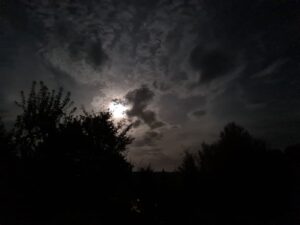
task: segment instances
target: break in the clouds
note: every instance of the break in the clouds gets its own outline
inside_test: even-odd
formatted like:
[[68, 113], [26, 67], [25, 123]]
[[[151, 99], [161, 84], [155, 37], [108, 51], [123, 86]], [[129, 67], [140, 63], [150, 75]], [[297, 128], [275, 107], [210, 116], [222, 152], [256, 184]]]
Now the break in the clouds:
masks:
[[51, 87], [63, 86], [70, 91], [76, 103], [97, 111], [114, 99], [119, 99], [131, 106], [127, 113], [128, 118], [134, 121], [136, 141], [129, 152], [130, 159], [138, 164], [153, 164], [156, 169], [176, 167], [176, 160], [185, 147], [196, 146], [203, 140], [211, 140], [222, 126], [231, 121], [235, 121], [247, 127], [256, 134], [281, 146], [298, 141], [300, 132], [300, 64], [300, 34], [299, 30], [300, 14], [298, 0], [275, 1], [263, 0], [228, 1], [214, 0], [125, 0], [119, 1], [109, 0], [93, 1], [65, 0], [61, 1], [15, 0], [5, 0], [1, 2], [0, 67], [1, 78], [0, 89], [1, 115], [11, 121], [16, 113], [13, 102], [17, 99], [20, 89], [29, 90], [32, 80], [42, 80]]

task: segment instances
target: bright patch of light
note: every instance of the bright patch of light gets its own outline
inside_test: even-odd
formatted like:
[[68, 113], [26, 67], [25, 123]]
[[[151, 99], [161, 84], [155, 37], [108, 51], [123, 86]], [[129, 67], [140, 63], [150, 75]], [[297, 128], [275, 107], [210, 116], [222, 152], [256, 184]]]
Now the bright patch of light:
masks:
[[109, 105], [109, 111], [111, 112], [114, 119], [122, 119], [126, 117], [126, 112], [128, 109], [128, 107], [127, 107], [121, 103], [120, 102], [112, 101]]

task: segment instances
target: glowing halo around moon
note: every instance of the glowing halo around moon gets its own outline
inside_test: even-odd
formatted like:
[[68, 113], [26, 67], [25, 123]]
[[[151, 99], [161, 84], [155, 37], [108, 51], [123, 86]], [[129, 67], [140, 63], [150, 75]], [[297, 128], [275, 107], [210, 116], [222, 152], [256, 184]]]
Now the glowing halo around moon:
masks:
[[118, 101], [112, 101], [109, 105], [108, 107], [110, 112], [112, 113], [112, 116], [113, 118], [118, 120], [126, 118], [126, 112], [129, 108], [120, 102]]

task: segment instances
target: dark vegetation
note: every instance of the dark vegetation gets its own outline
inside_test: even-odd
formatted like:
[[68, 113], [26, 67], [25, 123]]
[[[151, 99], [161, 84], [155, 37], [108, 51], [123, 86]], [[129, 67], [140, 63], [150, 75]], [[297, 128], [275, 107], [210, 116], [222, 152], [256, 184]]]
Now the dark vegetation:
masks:
[[0, 128], [0, 219], [1, 225], [46, 224], [78, 225], [111, 224], [250, 224], [300, 224], [300, 145], [290, 146], [284, 150], [268, 149], [264, 142], [253, 137], [243, 128], [233, 123], [228, 124], [220, 134], [219, 140], [211, 144], [203, 144], [197, 153], [186, 152], [181, 165], [176, 172], [155, 172], [149, 167], [136, 172], [132, 172], [132, 166], [126, 159], [126, 148], [133, 139], [127, 134], [131, 127], [123, 123], [114, 124], [109, 112], [92, 113], [84, 112], [80, 115], [76, 114], [69, 94], [65, 94], [61, 88], [58, 92], [49, 90], [42, 82], [38, 87], [35, 82], [28, 97], [21, 93], [21, 101], [16, 104], [23, 110], [17, 118], [13, 130], [6, 131], [2, 121]]

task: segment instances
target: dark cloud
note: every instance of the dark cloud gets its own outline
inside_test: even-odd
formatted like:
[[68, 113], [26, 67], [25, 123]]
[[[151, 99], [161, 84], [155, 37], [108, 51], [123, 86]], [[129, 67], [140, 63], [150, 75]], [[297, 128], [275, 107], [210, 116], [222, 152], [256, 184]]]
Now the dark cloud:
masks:
[[154, 145], [158, 142], [157, 141], [161, 140], [163, 136], [162, 133], [158, 132], [159, 131], [149, 130], [151, 131], [147, 131], [140, 139], [135, 140], [134, 145], [135, 146], [139, 147], [140, 146], [156, 146]]
[[176, 95], [170, 94], [166, 94], [162, 96], [161, 96], [159, 104], [161, 106], [160, 109], [159, 113], [162, 119], [167, 122], [169, 123], [176, 124], [180, 124], [185, 123], [188, 119], [188, 115], [195, 110], [200, 107], [205, 107], [206, 101], [206, 97], [201, 95], [193, 96], [181, 97], [181, 98]]
[[71, 3], [65, 1], [61, 2], [51, 2], [45, 1], [41, 4], [39, 1], [13, 0], [5, 4], [5, 19], [11, 24], [13, 28], [27, 35], [29, 34], [38, 43], [38, 47], [37, 51], [45, 53], [50, 53], [55, 49], [63, 49], [68, 51], [71, 58], [77, 60], [83, 60], [95, 69], [98, 69], [107, 61], [108, 57], [103, 48], [99, 30], [95, 26], [96, 20], [85, 21], [88, 15], [88, 6], [91, 4], [80, 4], [75, 2]]
[[196, 118], [202, 118], [205, 114], [206, 116], [206, 111], [204, 110], [197, 110], [193, 112], [192, 111], [191, 115]]
[[171, 79], [173, 80], [171, 81], [179, 82], [186, 81], [188, 78], [188, 76], [186, 72], [182, 71], [178, 72], [175, 72], [173, 75]]
[[[74, 25], [71, 21], [64, 19], [60, 20], [56, 20], [56, 21], [53, 27], [53, 34], [61, 44], [71, 42], [69, 41], [75, 38], [79, 35], [73, 27]], [[81, 46], [76, 46], [79, 47]]]
[[139, 88], [134, 90], [127, 93], [125, 97], [127, 101], [131, 104], [132, 104], [132, 108], [126, 112], [129, 117], [136, 117], [140, 119], [144, 122], [152, 129], [158, 128], [164, 126], [163, 122], [158, 120], [155, 112], [147, 108], [149, 104], [153, 99], [155, 95], [154, 92], [149, 89], [147, 85], [143, 85]]
[[68, 21], [64, 20], [56, 22], [53, 26], [53, 32], [54, 36], [57, 40], [59, 45], [65, 45], [69, 53], [70, 57], [74, 60], [83, 60], [95, 69], [99, 69], [108, 59], [108, 55], [104, 51], [101, 40], [98, 32], [92, 30], [87, 29], [83, 32], [80, 32], [80, 30], [76, 29], [76, 23], [73, 21]]
[[135, 128], [139, 127], [142, 123], [142, 121], [137, 119], [138, 120], [136, 120], [132, 122], [132, 126]]
[[235, 57], [230, 51], [226, 51], [222, 49], [218, 48], [211, 49], [207, 49], [199, 45], [192, 50], [190, 57], [190, 63], [193, 68], [201, 73], [201, 76], [198, 83], [206, 83], [211, 81], [217, 78], [225, 75], [235, 69]]
[[144, 111], [147, 106], [153, 99], [155, 95], [154, 92], [149, 89], [146, 85], [143, 85], [139, 88], [134, 90], [127, 93], [126, 95], [126, 99], [131, 103], [133, 103], [133, 109], [129, 112], [127, 113], [130, 115], [137, 114], [134, 112], [137, 112]]
[[107, 61], [108, 57], [104, 51], [100, 40], [97, 40], [97, 41], [89, 43], [89, 45], [87, 49], [86, 50], [86, 56], [85, 60], [93, 67], [97, 69], [98, 67], [102, 65]]
[[72, 59], [77, 61], [78, 60], [81, 58], [82, 52], [84, 52], [86, 43], [85, 37], [81, 35], [77, 35], [70, 40], [69, 39], [68, 49], [70, 56]]
[[156, 81], [155, 80], [152, 84], [154, 88], [160, 91], [164, 92], [170, 89], [170, 85], [167, 84], [163, 82]]

